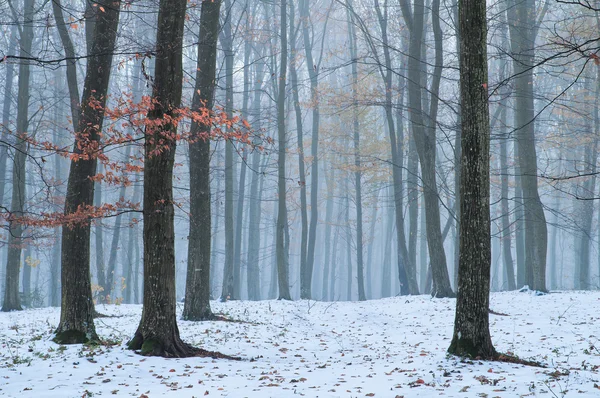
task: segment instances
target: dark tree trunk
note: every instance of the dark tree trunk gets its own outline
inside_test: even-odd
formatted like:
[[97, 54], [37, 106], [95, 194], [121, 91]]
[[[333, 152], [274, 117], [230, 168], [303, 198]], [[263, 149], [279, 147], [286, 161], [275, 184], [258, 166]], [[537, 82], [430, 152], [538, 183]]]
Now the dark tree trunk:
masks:
[[[211, 319], [213, 315], [210, 305], [210, 274], [211, 240], [210, 151], [210, 122], [203, 123], [193, 120], [190, 131], [192, 139], [189, 145], [190, 166], [190, 208], [187, 274], [185, 300], [183, 314], [183, 319], [196, 321]], [[209, 111], [213, 110], [216, 67], [217, 44], [221, 1], [202, 1], [199, 33], [198, 56], [196, 74], [196, 81], [192, 104], [192, 110], [197, 111], [204, 107]]]
[[[90, 279], [90, 226], [88, 222], [71, 226], [65, 226], [62, 231], [61, 264], [61, 283], [62, 287], [61, 318], [54, 341], [61, 344], [83, 343], [92, 340], [97, 340], [93, 319], [94, 307], [92, 299]], [[88, 151], [97, 143], [102, 127], [108, 87], [120, 10], [120, 0], [99, 1], [106, 11], [98, 15], [88, 62], [81, 105], [81, 110], [74, 149], [77, 154]], [[93, 153], [89, 158], [71, 162], [65, 206], [65, 215], [71, 214], [82, 208], [93, 204], [94, 192], [94, 184], [90, 177], [96, 175], [97, 153]]]
[[482, 0], [459, 0], [459, 20], [461, 36], [460, 67], [461, 110], [462, 114], [461, 144], [462, 148], [460, 204], [460, 242], [458, 290], [453, 338], [448, 350], [451, 354], [473, 358], [493, 359], [497, 355], [492, 343], [489, 330], [489, 295], [491, 256], [490, 215], [490, 195], [489, 164], [490, 133], [487, 81], [487, 39], [486, 2]]
[[147, 116], [150, 121], [163, 120], [161, 127], [146, 126], [144, 150], [144, 225], [143, 229], [144, 243], [144, 297], [142, 318], [133, 338], [128, 344], [129, 349], [138, 350], [144, 355], [170, 357], [188, 357], [196, 354], [198, 350], [185, 343], [180, 339], [176, 318], [174, 209], [172, 188], [174, 163], [176, 148], [176, 124], [167, 120], [176, 116], [181, 102], [183, 73], [182, 66], [182, 47], [186, 5], [186, 0], [161, 0], [159, 8], [157, 37], [156, 42], [156, 60], [153, 93], [153, 106]]
[[[22, 310], [19, 295], [19, 278], [21, 263], [21, 256], [24, 240], [22, 236], [24, 229], [22, 224], [13, 219], [24, 216], [26, 200], [25, 193], [26, 171], [26, 161], [28, 150], [28, 144], [22, 135], [28, 134], [29, 120], [28, 114], [30, 90], [30, 66], [28, 62], [22, 62], [19, 66], [17, 114], [17, 134], [15, 138], [15, 149], [12, 178], [12, 195], [10, 209], [10, 216], [8, 220], [8, 244], [4, 296], [2, 311]], [[30, 56], [32, 47], [34, 19], [34, 0], [25, 0], [24, 7], [24, 20], [20, 32], [20, 56], [25, 57]]]

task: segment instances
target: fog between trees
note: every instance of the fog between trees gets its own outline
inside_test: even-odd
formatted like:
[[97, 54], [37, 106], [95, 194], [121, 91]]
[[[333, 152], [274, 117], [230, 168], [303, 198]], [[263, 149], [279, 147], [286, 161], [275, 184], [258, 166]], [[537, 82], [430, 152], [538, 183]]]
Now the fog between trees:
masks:
[[[3, 310], [63, 305], [58, 340], [72, 342], [97, 338], [93, 329], [94, 303], [144, 303], [144, 316], [130, 348], [185, 357], [191, 348], [179, 340], [153, 335], [147, 330], [161, 329], [151, 311], [172, 312], [169, 324], [176, 329], [175, 300], [184, 300], [184, 319], [200, 320], [213, 318], [209, 300], [313, 299], [326, 301], [375, 299], [397, 295], [429, 294], [436, 297], [456, 297], [461, 260], [483, 274], [476, 284], [498, 291], [528, 288], [539, 291], [600, 288], [599, 204], [596, 183], [600, 128], [600, 3], [520, 0], [466, 2], [461, 16], [457, 0], [316, 0], [284, 1], [235, 0], [190, 2], [182, 1], [28, 1], [1, 3], [0, 72], [2, 131], [0, 146], [0, 290]], [[462, 216], [470, 220], [461, 239]], [[479, 315], [487, 317], [486, 300]], [[485, 357], [495, 355], [490, 343]], [[158, 339], [160, 347], [144, 345]]]

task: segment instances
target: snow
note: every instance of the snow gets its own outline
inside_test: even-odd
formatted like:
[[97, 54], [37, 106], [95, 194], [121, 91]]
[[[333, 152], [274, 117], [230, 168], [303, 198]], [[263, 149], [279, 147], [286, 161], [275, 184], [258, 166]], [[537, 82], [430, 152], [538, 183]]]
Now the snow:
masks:
[[0, 396], [16, 397], [159, 396], [184, 397], [366, 397], [478, 397], [561, 396], [600, 397], [600, 292], [561, 292], [540, 296], [529, 293], [492, 293], [491, 309], [510, 316], [490, 315], [492, 338], [497, 350], [548, 364], [546, 369], [506, 363], [461, 360], [445, 354], [452, 334], [455, 299], [432, 299], [427, 296], [400, 297], [362, 302], [273, 301], [213, 303], [213, 310], [243, 322], [179, 322], [180, 332], [185, 341], [204, 348], [242, 357], [242, 361], [218, 360], [207, 358], [170, 359], [143, 357], [126, 349], [124, 345], [134, 332], [141, 315], [141, 305], [99, 306], [99, 310], [114, 317], [95, 320], [101, 338], [120, 341], [119, 345], [91, 348], [80, 346], [60, 346], [49, 341], [59, 320], [59, 310], [55, 308], [32, 309], [17, 313], [0, 313]]

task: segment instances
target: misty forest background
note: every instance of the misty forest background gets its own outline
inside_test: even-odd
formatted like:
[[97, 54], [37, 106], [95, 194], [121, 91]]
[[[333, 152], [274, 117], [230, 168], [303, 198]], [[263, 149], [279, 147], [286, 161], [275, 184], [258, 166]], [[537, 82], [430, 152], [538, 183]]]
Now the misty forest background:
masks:
[[[460, 97], [456, 0], [300, 0], [287, 3], [284, 44], [279, 1], [224, 0], [219, 14], [214, 109], [239, 119], [210, 141], [210, 294], [211, 298], [264, 300], [283, 297], [276, 253], [278, 216], [283, 229], [282, 251], [290, 297], [329, 301], [374, 299], [402, 294], [430, 293], [438, 297], [453, 297], [457, 284], [460, 166]], [[597, 167], [600, 133], [599, 2], [576, 3], [550, 0], [503, 0], [487, 3], [489, 83], [481, 83], [489, 92], [491, 136], [490, 154], [492, 243], [491, 291], [514, 290], [526, 285], [535, 290], [600, 289], [600, 263]], [[61, 297], [61, 232], [67, 222], [55, 214], [63, 214], [74, 134], [73, 91], [83, 90], [96, 14], [108, 12], [106, 4], [76, 0], [0, 1], [0, 102], [2, 106], [0, 153], [0, 297], [7, 297], [7, 263], [18, 247], [18, 289], [23, 306], [60, 306]], [[92, 292], [96, 303], [141, 303], [143, 276], [142, 218], [143, 160], [143, 142], [134, 138], [137, 126], [105, 115], [101, 145], [105, 144], [94, 185], [93, 205], [106, 210], [92, 220], [90, 257]], [[105, 108], [132, 107], [153, 93], [158, 1], [122, 1]], [[176, 295], [180, 300], [185, 295], [190, 225], [190, 143], [183, 139], [176, 151], [174, 172]], [[201, 1], [187, 5], [183, 41], [183, 106], [190, 106], [195, 94]], [[28, 219], [15, 235], [14, 216]], [[191, 129], [189, 117], [179, 123], [180, 132]], [[287, 79], [281, 80], [281, 62], [286, 57]], [[283, 140], [277, 119], [283, 103]]]

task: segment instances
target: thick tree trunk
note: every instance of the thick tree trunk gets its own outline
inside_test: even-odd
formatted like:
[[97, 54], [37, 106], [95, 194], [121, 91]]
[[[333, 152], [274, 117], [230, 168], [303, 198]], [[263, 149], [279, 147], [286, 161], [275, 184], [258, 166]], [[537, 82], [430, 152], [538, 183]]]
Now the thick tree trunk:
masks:
[[152, 97], [155, 102], [147, 117], [150, 121], [163, 120], [162, 126], [156, 127], [151, 124], [146, 126], [144, 150], [144, 229], [144, 301], [142, 317], [137, 330], [128, 347], [145, 355], [169, 357], [186, 357], [195, 355], [198, 350], [185, 343], [180, 339], [176, 318], [174, 209], [172, 188], [174, 163], [176, 148], [176, 124], [167, 120], [176, 115], [181, 102], [183, 73], [182, 66], [182, 47], [186, 5], [186, 0], [161, 0], [159, 8], [157, 37], [156, 42], [156, 60], [154, 84]]
[[462, 103], [462, 125], [461, 144], [462, 148], [460, 206], [460, 244], [458, 290], [454, 331], [452, 341], [448, 350], [451, 354], [473, 358], [491, 359], [497, 355], [492, 343], [489, 330], [489, 293], [491, 260], [489, 155], [490, 145], [490, 132], [487, 81], [487, 39], [486, 2], [482, 0], [459, 0], [459, 20], [461, 35], [460, 68], [460, 83]]
[[[8, 244], [6, 268], [4, 296], [2, 311], [22, 310], [19, 295], [19, 277], [21, 265], [21, 255], [24, 242], [22, 235], [24, 231], [23, 225], [14, 219], [24, 216], [26, 201], [25, 193], [26, 173], [26, 161], [28, 150], [28, 145], [24, 135], [32, 135], [28, 132], [29, 122], [28, 111], [29, 107], [30, 77], [30, 67], [28, 62], [22, 62], [19, 66], [18, 95], [17, 106], [17, 134], [15, 138], [15, 149], [12, 178], [12, 195], [10, 209], [10, 216], [8, 220]], [[25, 0], [24, 7], [24, 19], [21, 29], [21, 36], [19, 41], [20, 51], [20, 56], [25, 57], [30, 56], [32, 47], [34, 19], [34, 0]]]
[[[192, 140], [189, 145], [190, 163], [190, 210], [188, 248], [188, 257], [185, 300], [183, 314], [183, 319], [196, 321], [211, 319], [213, 315], [210, 305], [210, 274], [211, 240], [210, 149], [210, 135], [211, 125], [210, 121], [200, 122], [193, 119], [190, 130]], [[216, 68], [217, 46], [221, 1], [202, 1], [199, 33], [198, 54], [195, 89], [192, 101], [192, 110], [198, 112], [203, 108], [212, 113], [213, 108]]]
[[[54, 341], [61, 344], [80, 343], [97, 339], [93, 320], [94, 310], [91, 292], [90, 275], [90, 228], [89, 222], [63, 227], [61, 254], [62, 259], [61, 280], [62, 289], [61, 318]], [[75, 153], [89, 152], [98, 141], [102, 127], [108, 87], [120, 10], [120, 0], [110, 0], [98, 2], [107, 11], [98, 15], [88, 62], [81, 105], [81, 111], [74, 149]], [[94, 192], [94, 184], [90, 177], [96, 175], [97, 153], [92, 152], [90, 157], [71, 162], [65, 206], [65, 215], [71, 214], [82, 208], [93, 204]]]

